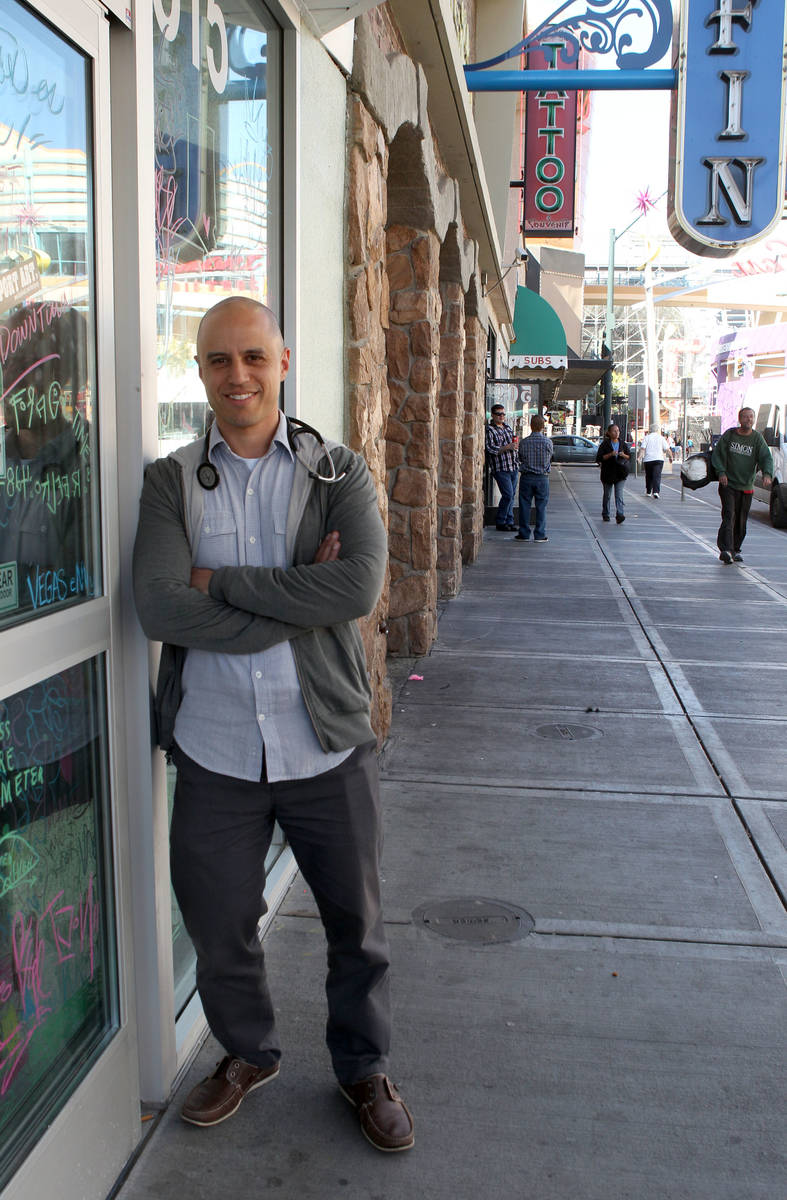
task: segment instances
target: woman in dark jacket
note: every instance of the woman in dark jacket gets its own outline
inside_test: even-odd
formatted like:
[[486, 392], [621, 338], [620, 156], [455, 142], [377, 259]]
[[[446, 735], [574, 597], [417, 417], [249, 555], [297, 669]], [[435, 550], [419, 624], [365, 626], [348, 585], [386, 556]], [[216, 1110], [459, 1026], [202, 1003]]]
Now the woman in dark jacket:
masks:
[[602, 518], [605, 522], [610, 520], [610, 500], [613, 489], [615, 496], [616, 520], [619, 525], [625, 520], [625, 507], [623, 497], [623, 492], [628, 470], [631, 452], [629, 444], [621, 439], [619, 426], [612, 424], [607, 429], [605, 438], [601, 444], [597, 453], [596, 460], [601, 469], [600, 477], [603, 487]]

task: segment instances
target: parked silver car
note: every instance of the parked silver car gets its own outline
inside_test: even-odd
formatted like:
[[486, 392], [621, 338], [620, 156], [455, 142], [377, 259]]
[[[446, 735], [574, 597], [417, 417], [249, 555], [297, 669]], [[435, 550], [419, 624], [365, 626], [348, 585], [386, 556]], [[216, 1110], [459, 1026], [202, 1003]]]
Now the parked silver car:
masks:
[[559, 463], [595, 464], [598, 444], [583, 436], [558, 434], [551, 437], [554, 449], [553, 461]]

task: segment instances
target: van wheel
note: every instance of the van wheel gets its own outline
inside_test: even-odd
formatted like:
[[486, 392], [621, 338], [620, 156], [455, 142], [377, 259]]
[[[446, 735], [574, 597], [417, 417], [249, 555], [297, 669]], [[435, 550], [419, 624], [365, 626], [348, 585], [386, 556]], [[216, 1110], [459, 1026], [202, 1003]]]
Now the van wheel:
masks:
[[775, 528], [783, 529], [787, 528], [787, 486], [780, 484], [774, 484], [771, 492], [770, 505], [770, 517], [772, 524]]

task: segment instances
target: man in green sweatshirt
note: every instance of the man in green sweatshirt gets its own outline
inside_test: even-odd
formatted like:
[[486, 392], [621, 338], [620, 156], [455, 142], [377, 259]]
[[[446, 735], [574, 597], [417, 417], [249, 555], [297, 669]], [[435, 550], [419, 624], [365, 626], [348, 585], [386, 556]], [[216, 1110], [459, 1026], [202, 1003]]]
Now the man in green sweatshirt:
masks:
[[743, 561], [741, 546], [746, 534], [747, 519], [753, 496], [753, 483], [758, 469], [762, 472], [764, 488], [770, 486], [773, 469], [772, 455], [762, 435], [753, 429], [755, 414], [753, 408], [743, 407], [738, 414], [738, 425], [726, 431], [715, 446], [712, 457], [712, 465], [718, 475], [722, 517], [717, 537], [720, 561], [726, 564]]

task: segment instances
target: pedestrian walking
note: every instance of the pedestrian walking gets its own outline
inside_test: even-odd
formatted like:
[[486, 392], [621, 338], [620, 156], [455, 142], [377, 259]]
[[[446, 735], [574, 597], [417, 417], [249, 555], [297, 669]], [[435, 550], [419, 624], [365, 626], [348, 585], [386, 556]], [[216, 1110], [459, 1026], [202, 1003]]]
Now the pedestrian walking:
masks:
[[485, 447], [491, 471], [501, 493], [496, 516], [496, 527], [498, 531], [514, 532], [513, 515], [517, 478], [516, 441], [512, 429], [505, 421], [505, 408], [500, 404], [494, 404], [491, 410], [491, 420], [486, 427]]
[[639, 453], [640, 461], [644, 461], [646, 495], [652, 495], [654, 499], [659, 499], [661, 479], [665, 457], [672, 463], [673, 459], [673, 454], [668, 441], [662, 434], [657, 423], [652, 423], [646, 436], [641, 445]]
[[610, 503], [613, 491], [615, 499], [616, 522], [621, 525], [625, 520], [625, 506], [623, 495], [625, 483], [628, 473], [631, 451], [629, 444], [621, 438], [619, 427], [612, 423], [607, 429], [605, 437], [598, 449], [596, 461], [600, 468], [600, 477], [603, 489], [602, 510], [602, 520], [606, 522], [610, 521]]
[[741, 547], [746, 536], [747, 520], [753, 496], [753, 482], [758, 469], [763, 475], [763, 487], [768, 488], [772, 483], [773, 461], [771, 453], [761, 433], [753, 429], [755, 414], [753, 408], [745, 407], [738, 412], [738, 425], [725, 431], [713, 450], [712, 465], [718, 476], [722, 518], [717, 537], [720, 561], [728, 565], [734, 562], [743, 562]]
[[530, 540], [530, 516], [531, 502], [535, 502], [536, 520], [534, 532], [534, 542], [548, 542], [546, 531], [546, 512], [549, 496], [549, 476], [553, 451], [553, 442], [544, 434], [545, 422], [541, 415], [533, 415], [530, 420], [531, 434], [520, 441], [518, 449], [519, 474], [519, 530], [515, 540]]
[[192, 1089], [180, 1115], [195, 1126], [213, 1126], [233, 1115], [248, 1093], [277, 1077], [281, 1053], [257, 926], [264, 911], [265, 857], [278, 819], [318, 906], [328, 943], [328, 1046], [341, 1092], [356, 1111], [364, 1135], [380, 1151], [407, 1150], [413, 1143], [413, 1121], [387, 1074], [390, 1031], [389, 956], [380, 901], [379, 859], [381, 832], [378, 774], [365, 659], [356, 619], [372, 610], [382, 587], [388, 550], [373, 483], [364, 461], [345, 446], [326, 445], [314, 429], [287, 418], [279, 408], [280, 385], [289, 368], [289, 354], [272, 310], [246, 297], [229, 297], [207, 312], [197, 332], [197, 364], [215, 419], [205, 437], [152, 464], [146, 472], [134, 558], [135, 598], [142, 625], [149, 638], [163, 642], [156, 699], [157, 740], [178, 768], [170, 841], [173, 887], [197, 955], [197, 984], [209, 1027], [226, 1052], [215, 1073]]

